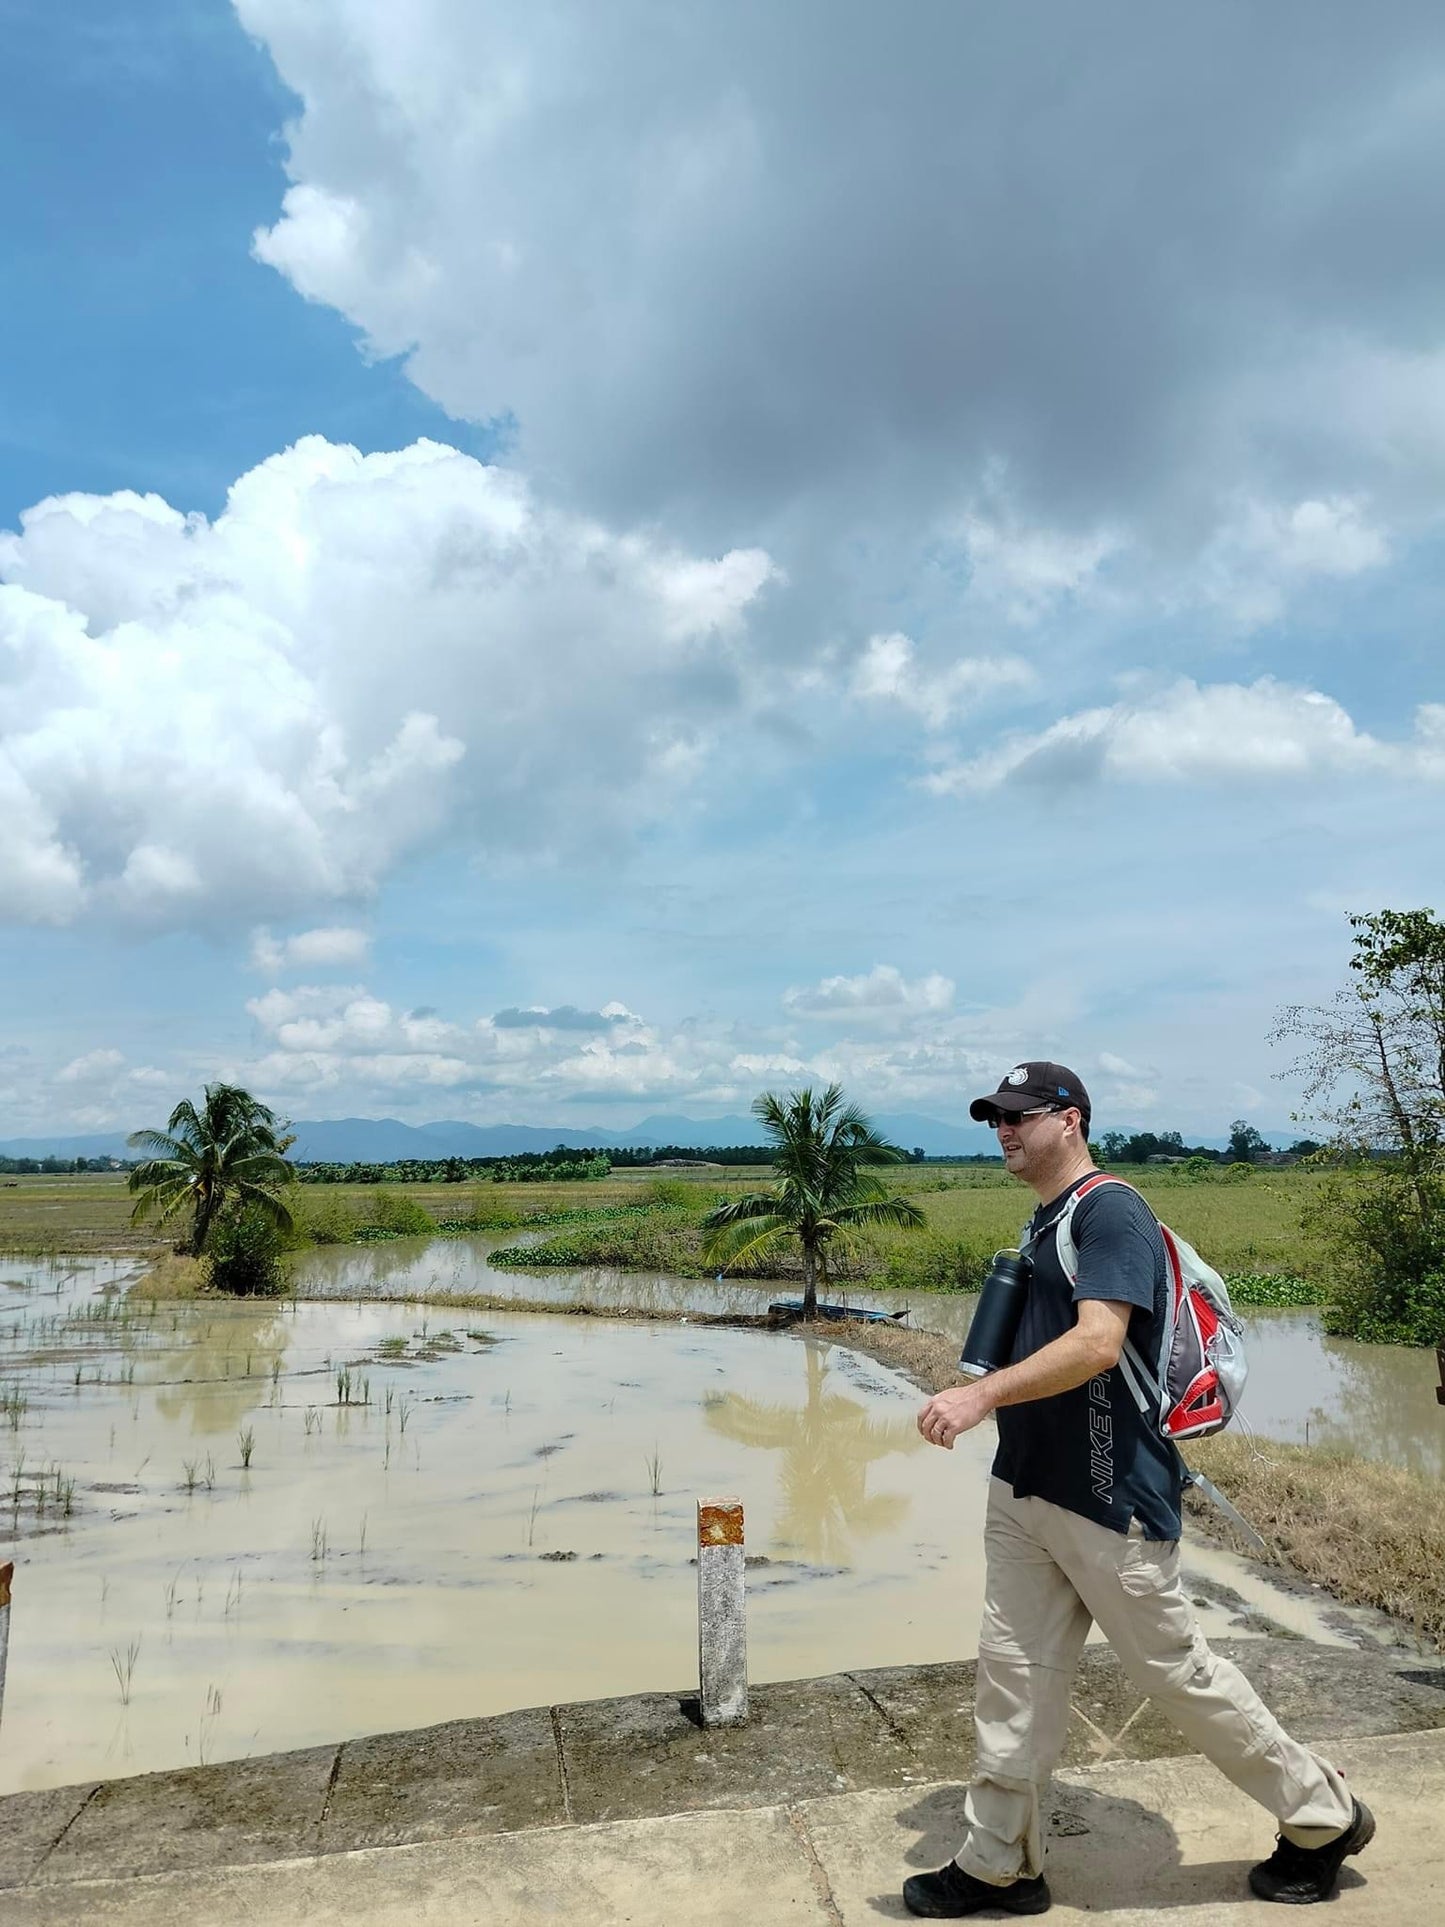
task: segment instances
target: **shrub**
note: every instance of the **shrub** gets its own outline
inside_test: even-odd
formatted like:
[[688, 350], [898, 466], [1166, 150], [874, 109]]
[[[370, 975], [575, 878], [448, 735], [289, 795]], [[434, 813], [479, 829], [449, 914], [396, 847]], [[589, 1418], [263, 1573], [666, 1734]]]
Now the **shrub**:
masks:
[[1225, 1166], [1222, 1172], [1223, 1181], [1233, 1183], [1250, 1181], [1255, 1176], [1255, 1167], [1248, 1162], [1236, 1161]]
[[1399, 1164], [1373, 1167], [1352, 1177], [1340, 1177], [1322, 1188], [1306, 1221], [1330, 1260], [1329, 1297], [1324, 1317], [1326, 1331], [1371, 1342], [1435, 1345], [1445, 1343], [1445, 1184], [1437, 1174], [1412, 1174]]
[[282, 1258], [283, 1236], [269, 1216], [252, 1205], [225, 1214], [213, 1223], [208, 1242], [211, 1286], [235, 1296], [280, 1296], [288, 1290]]
[[367, 1224], [379, 1231], [395, 1236], [427, 1235], [436, 1232], [436, 1222], [418, 1201], [401, 1192], [378, 1188], [373, 1194]]

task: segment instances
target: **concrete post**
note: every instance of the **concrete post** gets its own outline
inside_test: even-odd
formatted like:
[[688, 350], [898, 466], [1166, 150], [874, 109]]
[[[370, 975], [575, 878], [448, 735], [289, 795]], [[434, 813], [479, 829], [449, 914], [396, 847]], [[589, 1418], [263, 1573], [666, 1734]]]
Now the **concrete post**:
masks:
[[13, 1563], [0, 1564], [0, 1717], [3, 1717], [3, 1710], [10, 1616], [11, 1586], [14, 1569]]
[[742, 1502], [732, 1498], [699, 1499], [697, 1507], [699, 1657], [701, 1714], [704, 1726], [741, 1723], [748, 1715], [745, 1595], [744, 1522]]

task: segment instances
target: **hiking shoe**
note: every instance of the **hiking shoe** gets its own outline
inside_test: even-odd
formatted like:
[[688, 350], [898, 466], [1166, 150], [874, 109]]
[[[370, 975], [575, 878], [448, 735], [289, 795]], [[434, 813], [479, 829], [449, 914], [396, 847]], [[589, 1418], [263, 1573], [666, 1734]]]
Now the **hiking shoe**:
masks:
[[1374, 1837], [1376, 1823], [1368, 1808], [1356, 1798], [1351, 1825], [1336, 1839], [1316, 1848], [1299, 1847], [1280, 1835], [1272, 1856], [1252, 1868], [1248, 1877], [1251, 1890], [1263, 1900], [1288, 1904], [1309, 1904], [1326, 1900], [1334, 1894], [1344, 1857], [1360, 1852]]
[[1022, 1878], [1005, 1885], [989, 1884], [969, 1874], [952, 1861], [935, 1872], [912, 1876], [905, 1881], [902, 1892], [905, 1905], [913, 1915], [931, 1918], [955, 1918], [992, 1910], [1018, 1914], [1041, 1914], [1049, 1909], [1052, 1899], [1044, 1877]]

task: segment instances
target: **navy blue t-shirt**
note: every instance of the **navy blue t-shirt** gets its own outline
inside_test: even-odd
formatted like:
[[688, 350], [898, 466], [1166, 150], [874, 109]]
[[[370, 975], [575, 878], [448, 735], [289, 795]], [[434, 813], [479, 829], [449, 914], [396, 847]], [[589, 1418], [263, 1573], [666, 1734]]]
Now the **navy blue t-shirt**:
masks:
[[[1016, 1497], [1038, 1497], [1124, 1534], [1136, 1518], [1148, 1540], [1174, 1540], [1180, 1538], [1181, 1471], [1176, 1451], [1141, 1414], [1122, 1372], [1116, 1367], [1074, 1390], [996, 1410], [999, 1441], [992, 1472], [1010, 1484]], [[1021, 1242], [1034, 1267], [1011, 1362], [1017, 1363], [1074, 1327], [1080, 1298], [1107, 1300], [1132, 1305], [1128, 1335], [1134, 1347], [1151, 1363], [1158, 1357], [1167, 1302], [1167, 1260], [1157, 1221], [1141, 1197], [1121, 1183], [1102, 1184], [1076, 1205], [1072, 1227], [1078, 1253], [1078, 1284], [1072, 1288], [1057, 1255], [1057, 1232], [1050, 1227], [1071, 1195], [1091, 1172], [1034, 1212]]]

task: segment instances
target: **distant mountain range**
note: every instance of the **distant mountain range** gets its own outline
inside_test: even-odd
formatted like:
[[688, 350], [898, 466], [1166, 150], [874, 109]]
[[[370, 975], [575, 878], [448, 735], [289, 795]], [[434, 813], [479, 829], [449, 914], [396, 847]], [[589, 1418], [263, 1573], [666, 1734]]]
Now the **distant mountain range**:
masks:
[[[675, 1147], [696, 1149], [761, 1143], [764, 1134], [752, 1116], [728, 1116], [706, 1119], [662, 1115], [649, 1117], [631, 1129], [544, 1127], [514, 1124], [481, 1126], [461, 1121], [444, 1121], [415, 1126], [387, 1117], [297, 1121], [292, 1125], [297, 1141], [289, 1155], [298, 1161], [388, 1163], [404, 1159], [487, 1158], [550, 1150], [560, 1144], [572, 1149]], [[988, 1154], [996, 1150], [992, 1134], [975, 1124], [953, 1125], [918, 1114], [876, 1114], [874, 1123], [885, 1136], [906, 1149], [920, 1148], [929, 1156]], [[27, 1158], [128, 1158], [124, 1133], [0, 1141], [0, 1156]]]

